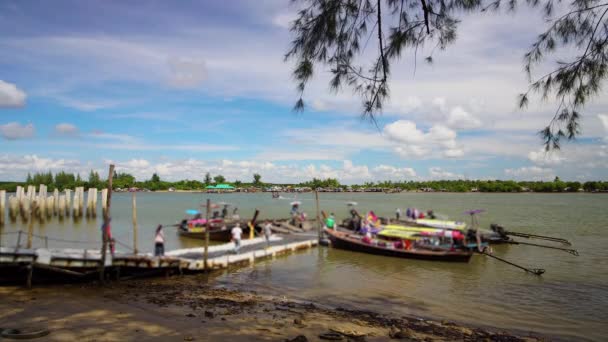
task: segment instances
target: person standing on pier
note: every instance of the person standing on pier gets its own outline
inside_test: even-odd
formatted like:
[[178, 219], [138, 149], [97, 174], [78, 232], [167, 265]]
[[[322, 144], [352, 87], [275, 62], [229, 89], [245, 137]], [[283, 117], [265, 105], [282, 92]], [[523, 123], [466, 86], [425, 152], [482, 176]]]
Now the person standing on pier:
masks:
[[241, 237], [243, 232], [240, 226], [240, 223], [237, 222], [234, 228], [232, 228], [231, 232], [232, 240], [235, 244], [234, 249], [235, 254], [238, 254], [241, 244]]
[[106, 238], [107, 238], [108, 244], [112, 257], [114, 257], [115, 249], [115, 241], [112, 236], [110, 221], [111, 223], [111, 217], [108, 217], [107, 222], [103, 223], [101, 228], [102, 232], [102, 240]]
[[162, 225], [159, 224], [156, 229], [155, 238], [155, 256], [164, 256], [164, 234], [162, 229]]
[[272, 224], [269, 222], [271, 221], [266, 220], [265, 223], [263, 230], [263, 231], [266, 241], [267, 248], [270, 244], [270, 238], [272, 234]]

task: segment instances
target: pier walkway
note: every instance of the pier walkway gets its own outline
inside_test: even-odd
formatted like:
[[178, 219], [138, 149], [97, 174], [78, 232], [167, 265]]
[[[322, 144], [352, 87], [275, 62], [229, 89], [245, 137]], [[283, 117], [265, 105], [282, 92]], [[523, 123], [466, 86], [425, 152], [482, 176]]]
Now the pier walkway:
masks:
[[[250, 264], [260, 259], [271, 258], [298, 250], [310, 248], [318, 244], [318, 238], [315, 232], [297, 234], [274, 234], [269, 243], [262, 237], [243, 240], [238, 255], [233, 251], [234, 243], [227, 243], [208, 247], [208, 257], [206, 267], [204, 261], [204, 247], [174, 250], [166, 252], [164, 257], [156, 257], [149, 253], [131, 253], [117, 252], [112, 256], [109, 252], [106, 257], [105, 272], [113, 275], [117, 278], [151, 273], [155, 271], [168, 273], [201, 272], [217, 269], [226, 268], [232, 265]], [[100, 249], [64, 249], [42, 248], [31, 249], [15, 247], [0, 247], [0, 282], [4, 278], [13, 279], [20, 274], [26, 273], [28, 285], [35, 270], [44, 270], [46, 274], [68, 277], [86, 277], [98, 274], [102, 259]]]

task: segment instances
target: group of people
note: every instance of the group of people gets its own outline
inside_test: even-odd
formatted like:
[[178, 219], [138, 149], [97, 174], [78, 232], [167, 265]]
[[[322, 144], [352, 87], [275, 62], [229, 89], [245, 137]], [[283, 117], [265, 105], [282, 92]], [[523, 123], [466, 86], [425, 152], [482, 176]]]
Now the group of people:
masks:
[[[238, 255], [241, 247], [241, 243], [243, 231], [238, 221], [231, 230], [231, 240], [234, 244], [233, 252]], [[262, 230], [266, 241], [267, 246], [269, 246], [272, 233], [272, 225], [268, 219], [264, 223]], [[254, 228], [249, 228], [252, 229]]]
[[[433, 211], [434, 210], [428, 210], [426, 214], [421, 210], [419, 210], [416, 208], [407, 208], [405, 215], [406, 218], [413, 219], [413, 220], [426, 218], [435, 219], [436, 217]], [[402, 213], [400, 208], [395, 209], [395, 214], [397, 221], [399, 221], [401, 217]]]

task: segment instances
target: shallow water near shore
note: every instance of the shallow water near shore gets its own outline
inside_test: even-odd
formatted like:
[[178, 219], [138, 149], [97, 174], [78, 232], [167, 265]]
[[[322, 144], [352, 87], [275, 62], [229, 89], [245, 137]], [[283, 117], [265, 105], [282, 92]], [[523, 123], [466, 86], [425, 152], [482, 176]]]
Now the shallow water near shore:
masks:
[[[485, 227], [494, 222], [502, 225], [508, 230], [568, 238], [581, 255], [576, 257], [564, 252], [527, 246], [495, 246], [495, 255], [529, 267], [545, 268], [548, 272], [539, 278], [492, 259], [477, 255], [467, 264], [457, 264], [396, 259], [323, 248], [309, 251], [225, 273], [217, 280], [234, 287], [290, 296], [340, 306], [394, 313], [404, 313], [523, 331], [532, 331], [566, 340], [603, 340], [608, 333], [608, 256], [608, 196], [589, 194], [495, 194], [409, 193], [393, 194], [371, 193], [321, 193], [321, 208], [341, 218], [347, 215], [346, 201], [356, 201], [361, 212], [372, 208], [380, 216], [393, 216], [395, 208], [413, 206], [425, 209], [430, 208], [453, 219], [466, 220], [465, 210], [476, 208], [487, 209], [480, 217], [480, 226]], [[139, 250], [151, 251], [155, 224], [172, 224], [182, 218], [185, 209], [199, 209], [204, 200], [224, 201], [238, 206], [241, 217], [251, 217], [255, 208], [259, 208], [261, 217], [287, 217], [294, 194], [282, 194], [284, 199], [273, 200], [268, 194], [137, 193]], [[51, 239], [47, 243], [52, 247], [99, 248], [101, 217], [96, 220], [84, 220], [74, 224], [69, 218], [60, 224], [56, 218], [42, 226], [34, 225], [34, 233], [64, 240], [82, 241], [76, 245]], [[112, 227], [115, 238], [119, 241], [118, 250], [125, 250], [132, 245], [131, 193], [116, 193], [112, 199]], [[167, 228], [167, 249], [201, 246], [203, 241], [182, 239]], [[314, 194], [298, 194], [297, 199], [311, 218], [315, 215]], [[7, 224], [2, 233], [28, 229], [26, 223]], [[2, 245], [13, 245], [17, 239], [15, 234], [2, 237]], [[35, 239], [35, 246], [44, 246], [44, 240]]]

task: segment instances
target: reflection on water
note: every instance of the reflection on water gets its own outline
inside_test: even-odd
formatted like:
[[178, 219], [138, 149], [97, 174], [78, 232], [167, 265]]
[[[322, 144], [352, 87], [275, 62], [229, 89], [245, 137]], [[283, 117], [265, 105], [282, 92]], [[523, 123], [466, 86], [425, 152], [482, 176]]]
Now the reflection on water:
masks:
[[[582, 255], [576, 257], [563, 252], [526, 246], [495, 246], [495, 255], [532, 267], [546, 268], [547, 273], [539, 278], [494, 260], [477, 255], [467, 264], [434, 262], [388, 258], [325, 248], [316, 249], [228, 273], [218, 278], [222, 283], [269, 293], [279, 293], [332, 304], [393, 313], [429, 316], [525, 331], [529, 330], [569, 340], [603, 340], [608, 333], [608, 250], [608, 196], [587, 194], [338, 194], [321, 194], [321, 208], [342, 218], [347, 215], [345, 202], [355, 200], [361, 210], [372, 209], [382, 216], [392, 216], [396, 207], [404, 209], [410, 206], [426, 209], [431, 208], [454, 219], [466, 220], [465, 209], [485, 208], [479, 223], [486, 227], [493, 222], [499, 223], [509, 230], [556, 236], [569, 239]], [[220, 195], [164, 193], [138, 193], [139, 249], [151, 252], [153, 245], [153, 233], [156, 223], [172, 224], [182, 218], [185, 209], [198, 208], [208, 197], [215, 201], [225, 201], [239, 206], [241, 217], [252, 216], [255, 208], [261, 209], [261, 217], [288, 217], [290, 199], [273, 200], [270, 194], [230, 194]], [[97, 222], [83, 220], [77, 224], [66, 219], [62, 225], [55, 221], [34, 228], [37, 233], [72, 240], [90, 241], [82, 247], [99, 248], [101, 220]], [[112, 203], [113, 229], [115, 237], [130, 246], [132, 238], [130, 194], [114, 194]], [[202, 240], [183, 239], [167, 230], [167, 249], [202, 246]], [[297, 198], [310, 216], [314, 216], [313, 194], [299, 194]], [[27, 225], [16, 224], [5, 227], [4, 231], [27, 230]], [[60, 242], [48, 242], [54, 246], [67, 246]]]

